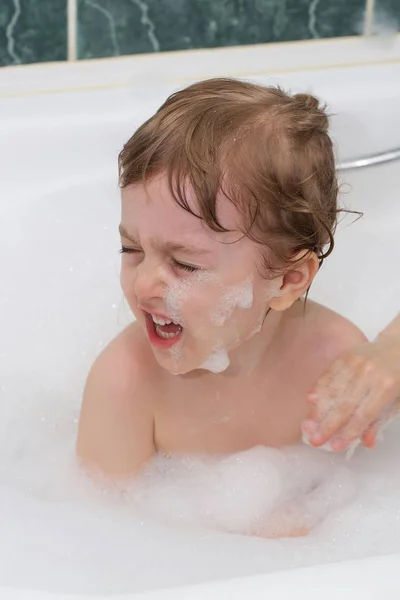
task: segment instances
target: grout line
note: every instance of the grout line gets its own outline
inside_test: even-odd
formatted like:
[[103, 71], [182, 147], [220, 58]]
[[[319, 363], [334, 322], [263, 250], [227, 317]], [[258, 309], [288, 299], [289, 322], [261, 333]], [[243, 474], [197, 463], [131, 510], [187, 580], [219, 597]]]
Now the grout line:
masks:
[[365, 15], [363, 34], [365, 36], [371, 36], [373, 33], [374, 12], [375, 6], [375, 0], [366, 0]]
[[68, 42], [67, 55], [67, 61], [75, 61], [77, 58], [77, 0], [67, 0], [67, 38]]

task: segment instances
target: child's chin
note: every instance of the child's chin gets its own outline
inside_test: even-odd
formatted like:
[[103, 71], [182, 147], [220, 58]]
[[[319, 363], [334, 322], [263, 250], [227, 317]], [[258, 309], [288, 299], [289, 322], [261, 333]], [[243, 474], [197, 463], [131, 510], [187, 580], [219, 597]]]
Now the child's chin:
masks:
[[186, 360], [182, 358], [179, 362], [175, 360], [171, 357], [161, 357], [157, 356], [158, 364], [164, 369], [173, 375], [184, 375], [197, 370], [201, 368], [200, 366], [201, 362], [197, 361]]

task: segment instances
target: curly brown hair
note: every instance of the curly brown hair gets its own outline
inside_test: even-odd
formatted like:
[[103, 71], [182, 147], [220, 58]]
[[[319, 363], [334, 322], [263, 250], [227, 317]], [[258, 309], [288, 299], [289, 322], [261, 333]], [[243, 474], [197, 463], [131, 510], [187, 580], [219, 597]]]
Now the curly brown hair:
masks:
[[[270, 252], [262, 252], [266, 268], [271, 269], [288, 265], [300, 251], [315, 252], [321, 262], [332, 252], [338, 212], [338, 186], [332, 142], [328, 134], [328, 116], [316, 97], [308, 94], [289, 95], [279, 87], [267, 87], [232, 79], [218, 78], [199, 82], [171, 95], [153, 116], [137, 130], [124, 146], [119, 156], [120, 187], [140, 182], [166, 171], [172, 196], [182, 208], [201, 219], [215, 232], [227, 231], [219, 220], [217, 196], [220, 192], [239, 209], [243, 217], [242, 233]], [[196, 196], [196, 209], [190, 208], [185, 192], [189, 186]]]

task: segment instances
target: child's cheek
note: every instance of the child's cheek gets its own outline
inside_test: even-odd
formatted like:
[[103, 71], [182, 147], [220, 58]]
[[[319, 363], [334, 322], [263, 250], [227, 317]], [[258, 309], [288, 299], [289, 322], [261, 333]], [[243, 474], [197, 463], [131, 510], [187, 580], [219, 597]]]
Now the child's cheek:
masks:
[[199, 340], [203, 338], [209, 340], [214, 339], [222, 343], [227, 329], [233, 334], [238, 329], [239, 334], [242, 315], [237, 314], [237, 309], [241, 313], [252, 308], [253, 304], [253, 285], [250, 278], [232, 285], [223, 284], [217, 277], [209, 278], [199, 278], [179, 282], [169, 289], [167, 296], [167, 305], [170, 310], [169, 314], [174, 316], [185, 326], [194, 333]]
[[190, 276], [176, 280], [166, 288], [164, 295], [164, 299], [168, 315], [176, 322], [189, 329], [194, 327], [199, 328], [203, 328], [206, 321], [211, 322], [210, 316], [212, 308], [216, 303], [221, 295], [221, 289], [218, 276], [200, 271]]
[[218, 326], [223, 326], [232, 315], [235, 309], [235, 308], [250, 309], [253, 304], [253, 285], [250, 279], [248, 279], [241, 283], [227, 287], [219, 296], [210, 315], [212, 324]]

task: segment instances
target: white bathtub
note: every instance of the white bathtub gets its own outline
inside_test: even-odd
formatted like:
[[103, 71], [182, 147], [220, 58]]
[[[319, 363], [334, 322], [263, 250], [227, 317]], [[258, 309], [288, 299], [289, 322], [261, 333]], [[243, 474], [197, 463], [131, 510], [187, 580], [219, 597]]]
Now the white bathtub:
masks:
[[[55, 390], [72, 373], [83, 381], [86, 370], [101, 345], [121, 327], [115, 313], [120, 297], [115, 258], [97, 264], [93, 241], [102, 239], [102, 256], [113, 256], [118, 240], [113, 228], [118, 221], [116, 158], [121, 145], [171, 90], [198, 78], [212, 76], [240, 76], [314, 92], [328, 102], [334, 112], [333, 131], [341, 160], [400, 146], [400, 36], [384, 40], [347, 39], [133, 57], [68, 64], [5, 68], [0, 71], [0, 262], [2, 281], [0, 293], [0, 358], [7, 369], [0, 364], [2, 402], [7, 398], [7, 382], [19, 375], [29, 386], [44, 374], [30, 371], [30, 355], [47, 357], [49, 343], [60, 365], [61, 379], [51, 372], [49, 379]], [[350, 317], [372, 337], [399, 309], [399, 295], [393, 292], [400, 266], [400, 213], [399, 190], [400, 161], [347, 174], [344, 178], [354, 187], [345, 202], [366, 214], [361, 223], [338, 229], [338, 247], [314, 285], [313, 296]], [[400, 598], [400, 541], [397, 555], [380, 547], [379, 556], [199, 585], [123, 596], [158, 598], [265, 598], [332, 598]], [[10, 599], [70, 598], [66, 594], [0, 587], [0, 597]], [[87, 274], [86, 282], [71, 298], [69, 282], [78, 271], [81, 278]], [[92, 302], [104, 325], [99, 336], [91, 312]], [[46, 260], [50, 252], [57, 257], [57, 269]], [[45, 321], [53, 323], [51, 329], [41, 333]], [[24, 436], [24, 430], [16, 430], [13, 437]], [[15, 367], [10, 368], [10, 357], [15, 357]], [[103, 190], [98, 202], [96, 191]], [[27, 340], [22, 346], [14, 340]], [[337, 281], [343, 294], [337, 293]]]

